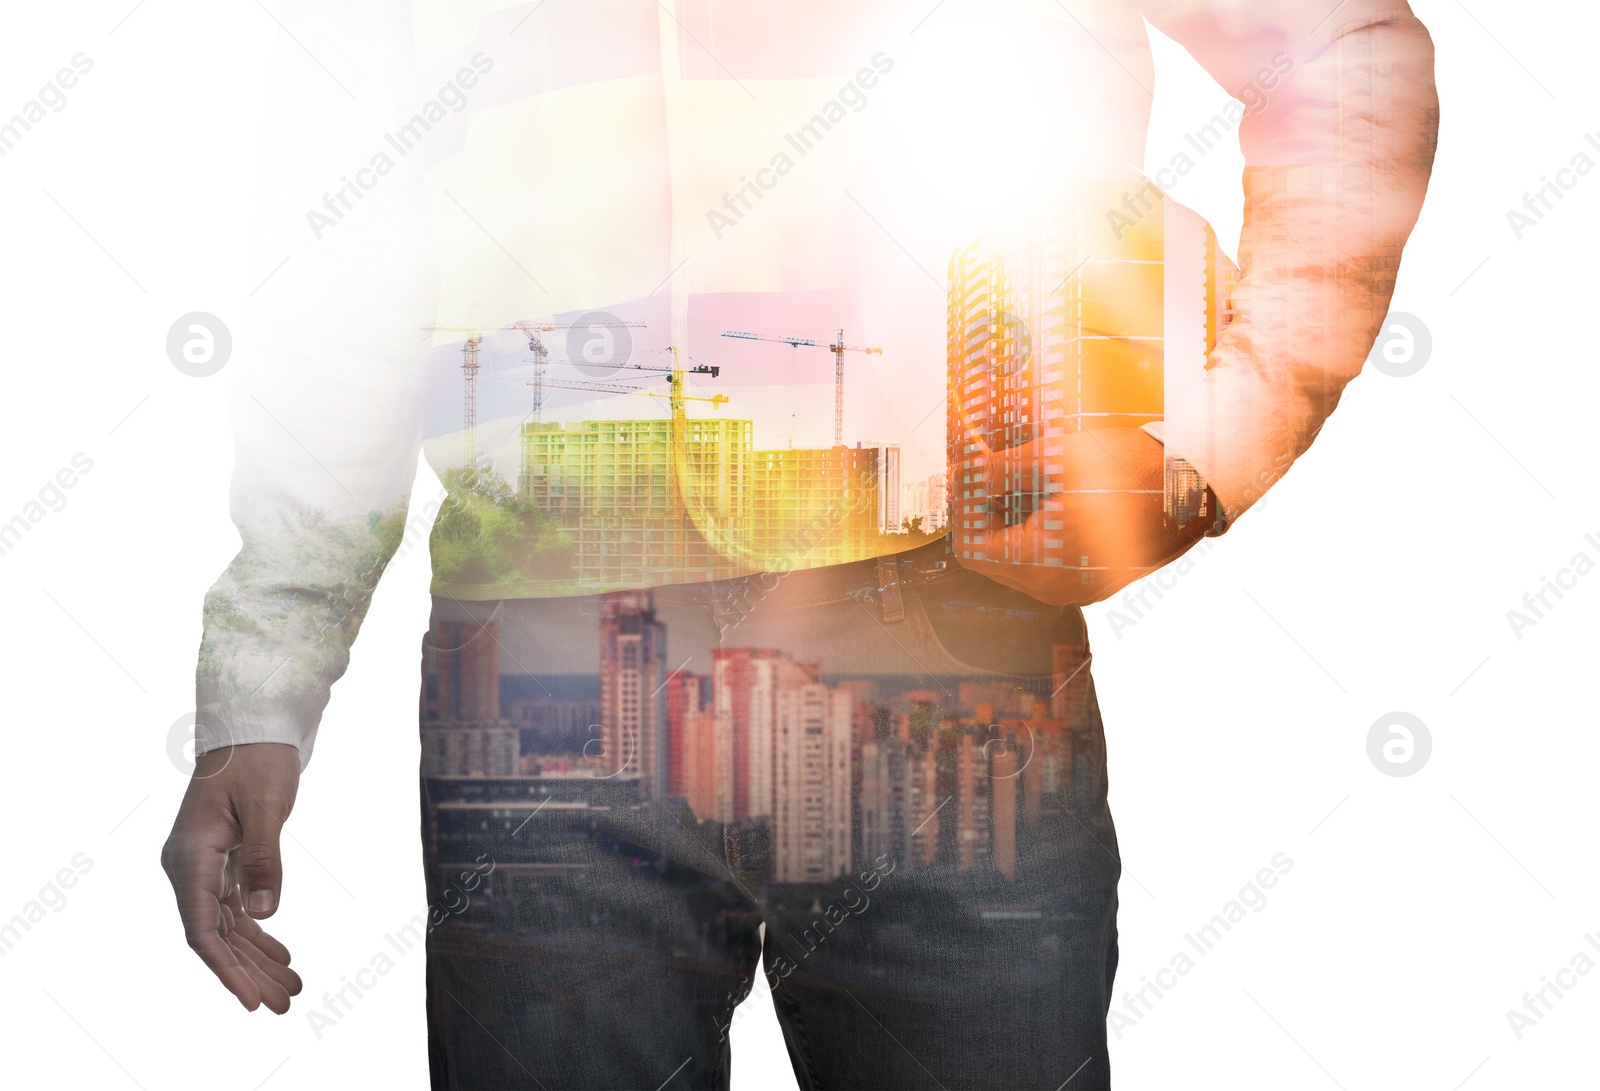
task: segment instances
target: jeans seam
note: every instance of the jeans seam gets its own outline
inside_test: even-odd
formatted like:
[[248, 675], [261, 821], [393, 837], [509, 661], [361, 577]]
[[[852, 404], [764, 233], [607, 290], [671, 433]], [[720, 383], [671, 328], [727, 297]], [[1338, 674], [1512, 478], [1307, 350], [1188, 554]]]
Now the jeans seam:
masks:
[[[819, 1072], [809, 1036], [806, 1032], [802, 1010], [796, 998], [784, 991], [782, 1000], [789, 1012], [789, 1032], [793, 1037], [796, 1050], [804, 1065], [809, 1084], [803, 1091], [817, 1091], [822, 1085]], [[772, 990], [775, 1001], [782, 988], [782, 983]]]

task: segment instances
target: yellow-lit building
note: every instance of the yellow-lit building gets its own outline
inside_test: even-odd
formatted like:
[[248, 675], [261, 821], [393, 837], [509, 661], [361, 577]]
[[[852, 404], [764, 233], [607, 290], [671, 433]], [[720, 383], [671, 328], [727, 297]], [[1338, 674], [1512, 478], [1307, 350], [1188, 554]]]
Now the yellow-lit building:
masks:
[[[704, 419], [598, 420], [564, 424], [528, 423], [522, 429], [520, 493], [540, 514], [564, 527], [575, 539], [574, 577], [587, 585], [642, 586], [724, 579], [752, 571], [812, 567], [872, 557], [880, 518], [880, 448], [842, 447], [753, 451], [750, 420]], [[673, 427], [683, 429], [675, 453]]]
[[804, 568], [848, 562], [872, 556], [879, 522], [881, 448], [841, 447], [830, 448], [765, 450], [752, 453], [751, 476], [756, 501], [751, 519], [750, 549], [766, 570], [783, 567]]

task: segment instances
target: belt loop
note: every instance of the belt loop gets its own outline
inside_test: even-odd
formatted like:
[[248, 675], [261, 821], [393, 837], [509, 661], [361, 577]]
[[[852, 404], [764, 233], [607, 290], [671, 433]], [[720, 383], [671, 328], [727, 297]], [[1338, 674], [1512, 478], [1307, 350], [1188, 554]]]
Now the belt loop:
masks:
[[883, 621], [887, 623], [903, 621], [906, 617], [903, 598], [900, 588], [900, 580], [897, 561], [894, 556], [887, 555], [877, 558], [876, 567]]

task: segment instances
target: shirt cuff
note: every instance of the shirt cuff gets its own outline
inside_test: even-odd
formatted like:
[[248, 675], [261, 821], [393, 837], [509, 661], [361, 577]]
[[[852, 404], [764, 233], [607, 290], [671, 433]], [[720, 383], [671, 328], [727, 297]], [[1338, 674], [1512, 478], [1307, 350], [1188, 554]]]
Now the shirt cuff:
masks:
[[270, 718], [260, 722], [244, 723], [222, 716], [217, 710], [208, 708], [196, 714], [194, 755], [196, 759], [208, 752], [233, 746], [263, 743], [276, 743], [293, 746], [298, 750], [301, 773], [310, 761], [315, 732], [306, 730], [291, 718]]

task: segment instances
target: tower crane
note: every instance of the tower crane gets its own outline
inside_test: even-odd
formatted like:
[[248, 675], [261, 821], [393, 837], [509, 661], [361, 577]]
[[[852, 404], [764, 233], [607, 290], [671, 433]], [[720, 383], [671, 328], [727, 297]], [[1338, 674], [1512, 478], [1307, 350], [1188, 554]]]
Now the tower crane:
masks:
[[709, 396], [688, 396], [670, 393], [666, 394], [615, 384], [587, 382], [568, 380], [546, 379], [544, 383], [545, 387], [584, 391], [590, 391], [637, 395], [656, 398], [671, 398], [675, 416], [682, 416], [682, 403], [690, 401], [709, 403], [716, 406], [727, 404], [730, 400], [728, 396], [721, 393]]
[[671, 367], [634, 363], [610, 365], [619, 370], [633, 370], [667, 375], [670, 393], [666, 395], [650, 392], [638, 391], [632, 388], [545, 379], [541, 371], [536, 371], [534, 380], [528, 384], [535, 387], [534, 421], [540, 421], [544, 387], [549, 386], [570, 389], [602, 390], [615, 393], [639, 393], [655, 397], [668, 397], [672, 399], [671, 406], [674, 419], [683, 418], [683, 401], [708, 401], [718, 405], [726, 403], [728, 397], [721, 395], [706, 398], [698, 397], [685, 397], [683, 393], [685, 376], [689, 374], [709, 375], [714, 378], [720, 375], [720, 366], [696, 365], [686, 369], [676, 365], [677, 348], [671, 347], [674, 363]]
[[465, 467], [476, 468], [477, 395], [478, 357], [484, 333], [515, 329], [528, 337], [528, 346], [538, 364], [535, 373], [536, 384], [543, 379], [543, 363], [549, 353], [539, 335], [563, 330], [601, 328], [643, 328], [644, 324], [636, 322], [603, 321], [554, 322], [546, 320], [523, 320], [497, 327], [464, 327], [432, 326], [420, 328], [423, 334], [460, 333], [467, 335], [462, 345], [463, 395], [463, 423]]
[[786, 344], [794, 348], [803, 347], [825, 348], [835, 354], [834, 446], [844, 445], [843, 430], [844, 379], [844, 353], [848, 351], [882, 355], [882, 347], [861, 347], [846, 345], [844, 341], [844, 332], [841, 328], [833, 343], [825, 345], [821, 342], [807, 338], [764, 335], [742, 331], [726, 331], [722, 336], [730, 338]]
[[685, 558], [688, 514], [684, 488], [689, 472], [684, 431], [686, 420], [684, 405], [689, 401], [707, 402], [714, 406], [724, 405], [730, 400], [727, 395], [689, 396], [684, 393], [685, 376], [689, 374], [719, 376], [721, 367], [701, 365], [685, 368], [678, 365], [678, 349], [672, 346], [673, 366], [667, 367], [639, 364], [616, 365], [619, 369], [666, 374], [669, 386], [668, 393], [644, 390], [615, 383], [595, 383], [537, 377], [530, 385], [536, 385], [540, 398], [544, 387], [617, 393], [669, 399], [671, 413], [669, 423], [668, 510], [665, 523], [666, 555], [664, 566], [668, 568]]

